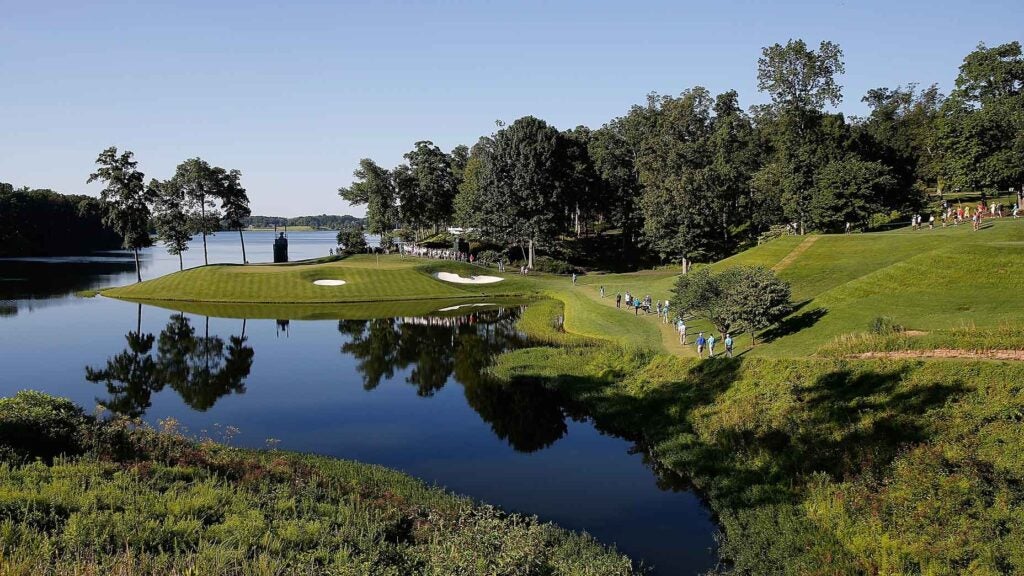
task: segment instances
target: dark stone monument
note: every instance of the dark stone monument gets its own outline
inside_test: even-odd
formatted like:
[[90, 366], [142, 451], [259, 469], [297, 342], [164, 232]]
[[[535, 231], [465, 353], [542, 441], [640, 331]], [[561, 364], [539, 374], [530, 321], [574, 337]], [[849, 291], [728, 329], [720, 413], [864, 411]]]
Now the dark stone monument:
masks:
[[288, 262], [288, 241], [284, 234], [285, 233], [280, 233], [279, 237], [274, 240], [274, 245], [273, 249], [274, 255], [274, 263], [281, 263]]

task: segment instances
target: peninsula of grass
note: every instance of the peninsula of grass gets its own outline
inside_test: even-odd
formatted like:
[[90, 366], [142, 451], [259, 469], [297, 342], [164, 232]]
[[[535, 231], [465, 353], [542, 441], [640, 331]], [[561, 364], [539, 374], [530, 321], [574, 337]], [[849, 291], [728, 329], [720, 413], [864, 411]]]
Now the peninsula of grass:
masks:
[[[281, 304], [342, 303], [474, 298], [482, 296], [522, 296], [532, 294], [531, 285], [510, 274], [501, 282], [493, 284], [459, 284], [438, 280], [432, 276], [437, 272], [452, 272], [465, 276], [491, 274], [489, 270], [463, 263], [435, 261], [408, 257], [359, 255], [327, 262], [247, 265], [213, 265], [194, 268], [137, 284], [104, 290], [106, 296], [134, 300], [192, 302], [223, 302], [245, 304]], [[343, 286], [317, 286], [315, 280], [344, 280]]]
[[169, 420], [160, 432], [122, 420], [96, 419], [69, 402], [30, 391], [0, 401], [0, 574], [15, 576], [47, 574], [236, 574], [377, 575], [458, 574], [633, 575], [631, 560], [583, 535], [572, 533], [529, 517], [507, 514], [378, 466], [286, 452], [241, 450], [210, 441], [197, 442], [184, 437]]

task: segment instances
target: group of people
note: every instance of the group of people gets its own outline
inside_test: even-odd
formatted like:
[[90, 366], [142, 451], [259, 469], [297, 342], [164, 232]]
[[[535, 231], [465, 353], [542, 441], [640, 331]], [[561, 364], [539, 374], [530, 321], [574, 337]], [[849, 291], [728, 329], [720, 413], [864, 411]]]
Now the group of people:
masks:
[[444, 260], [469, 262], [473, 262], [473, 255], [452, 249], [443, 249], [423, 247], [412, 244], [401, 244], [400, 248], [402, 255], [414, 256]]
[[[970, 221], [974, 231], [980, 230], [983, 218], [1001, 218], [1005, 215], [1003, 203], [994, 201], [987, 203], [983, 200], [973, 207], [960, 205], [955, 207], [944, 201], [940, 214], [941, 224], [943, 228], [949, 225], [958, 226], [966, 221]], [[913, 230], [921, 230], [923, 223], [923, 217], [919, 214], [913, 214], [911, 224]], [[1010, 207], [1010, 215], [1016, 220], [1020, 215], [1021, 207], [1018, 202]], [[935, 228], [935, 214], [928, 214], [927, 224], [929, 229]]]
[[[615, 298], [616, 308], [622, 309], [623, 303], [628, 311], [631, 307], [637, 316], [642, 309], [647, 314], [653, 312], [657, 313], [664, 323], [670, 323], [669, 310], [670, 304], [668, 300], [654, 302], [651, 296], [647, 295], [641, 298], [626, 291], [624, 295], [621, 293], [616, 293]], [[604, 287], [600, 288], [602, 297], [604, 297]]]

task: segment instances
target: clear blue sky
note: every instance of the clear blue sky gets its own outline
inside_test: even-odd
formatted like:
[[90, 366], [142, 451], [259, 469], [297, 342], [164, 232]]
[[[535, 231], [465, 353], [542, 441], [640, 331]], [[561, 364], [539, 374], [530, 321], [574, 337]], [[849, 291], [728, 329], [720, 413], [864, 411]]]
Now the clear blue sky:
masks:
[[840, 109], [848, 114], [863, 114], [862, 94], [871, 87], [936, 82], [948, 92], [963, 57], [980, 41], [993, 45], [1020, 38], [1024, 4], [1021, 0], [957, 2], [903, 1], [590, 1], [302, 2], [231, 1], [113, 2], [0, 0], [0, 181], [70, 192], [98, 194], [98, 186], [84, 183], [98, 152], [109, 144], [134, 150], [147, 177], [167, 178], [179, 161], [197, 155], [221, 167], [241, 169], [256, 214], [289, 215], [354, 212], [336, 196], [336, 189], [351, 182], [351, 173], [362, 156], [393, 167], [416, 140], [430, 139], [446, 150], [494, 131], [494, 121], [535, 114], [563, 130], [580, 124], [596, 127], [642, 100], [649, 91], [672, 94], [699, 84], [715, 92], [737, 89], [744, 107], [766, 100], [756, 92], [756, 61], [763, 46], [800, 37], [815, 46], [822, 38], [838, 42], [845, 52], [844, 102]]

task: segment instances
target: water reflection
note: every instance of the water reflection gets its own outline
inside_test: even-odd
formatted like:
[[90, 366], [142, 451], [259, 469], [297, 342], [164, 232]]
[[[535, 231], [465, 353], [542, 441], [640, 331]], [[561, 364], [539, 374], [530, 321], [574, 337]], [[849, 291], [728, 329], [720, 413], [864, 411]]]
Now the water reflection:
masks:
[[245, 379], [249, 376], [255, 353], [244, 334], [244, 320], [241, 336], [230, 335], [227, 340], [209, 334], [209, 317], [205, 321], [205, 332], [200, 336], [188, 318], [182, 314], [172, 315], [167, 325], [157, 336], [141, 333], [141, 304], [136, 329], [125, 335], [127, 346], [124, 350], [109, 358], [103, 367], [85, 367], [86, 379], [90, 382], [103, 384], [107, 389], [108, 398], [97, 398], [97, 402], [119, 414], [131, 417], [142, 417], [151, 405], [152, 395], [168, 387], [175, 391], [190, 408], [197, 411], [207, 411], [221, 398], [230, 394], [241, 394], [245, 392]]

